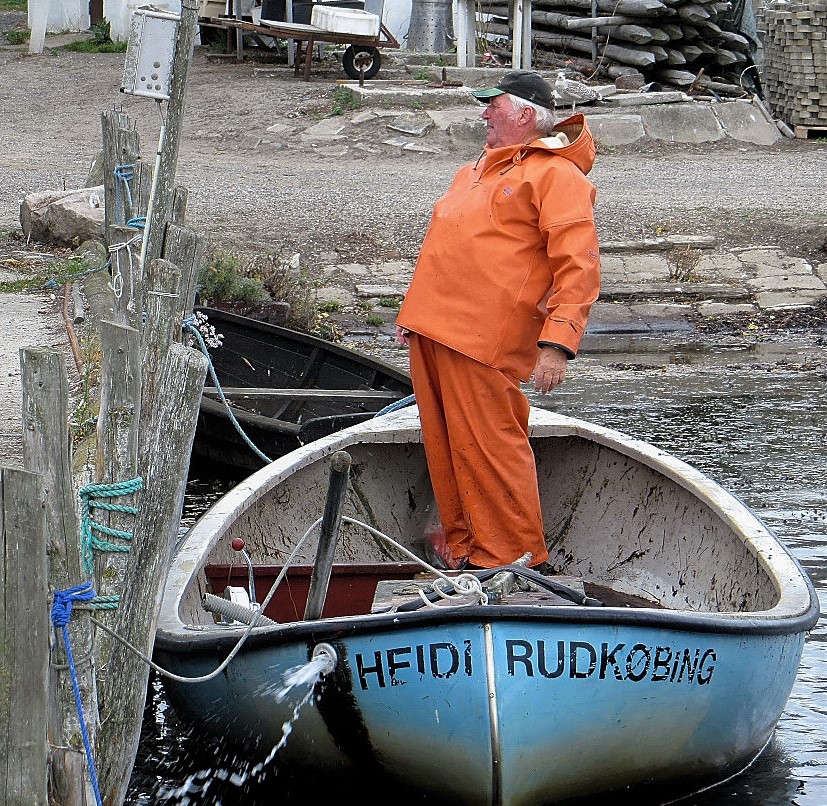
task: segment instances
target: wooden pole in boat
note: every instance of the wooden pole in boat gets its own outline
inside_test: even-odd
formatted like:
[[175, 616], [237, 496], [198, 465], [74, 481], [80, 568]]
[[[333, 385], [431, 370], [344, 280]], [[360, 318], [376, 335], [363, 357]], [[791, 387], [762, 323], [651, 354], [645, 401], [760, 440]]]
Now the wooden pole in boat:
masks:
[[351, 457], [346, 451], [337, 451], [331, 459], [330, 480], [324, 513], [322, 520], [320, 538], [310, 584], [304, 618], [306, 620], [315, 620], [321, 618], [332, 571], [335, 550], [341, 525], [342, 511], [344, 506], [350, 469], [352, 461]]

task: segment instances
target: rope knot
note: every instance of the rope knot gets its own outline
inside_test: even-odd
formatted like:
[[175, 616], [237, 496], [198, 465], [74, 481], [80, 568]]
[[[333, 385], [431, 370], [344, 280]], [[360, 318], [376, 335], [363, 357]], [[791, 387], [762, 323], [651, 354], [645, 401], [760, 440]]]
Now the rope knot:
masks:
[[67, 626], [71, 616], [74, 601], [88, 601], [94, 598], [96, 594], [91, 581], [65, 590], [55, 590], [53, 594], [53, 602], [51, 612], [51, 619], [54, 626], [60, 628]]

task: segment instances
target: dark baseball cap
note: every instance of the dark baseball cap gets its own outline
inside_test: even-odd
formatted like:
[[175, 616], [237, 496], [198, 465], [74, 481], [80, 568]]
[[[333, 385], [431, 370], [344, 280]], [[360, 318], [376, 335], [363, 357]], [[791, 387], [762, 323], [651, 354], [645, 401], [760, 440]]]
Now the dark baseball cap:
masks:
[[538, 72], [519, 70], [514, 70], [505, 74], [500, 80], [495, 87], [473, 90], [471, 94], [479, 101], [485, 103], [489, 102], [491, 98], [507, 93], [549, 109], [554, 108], [554, 97], [552, 88]]

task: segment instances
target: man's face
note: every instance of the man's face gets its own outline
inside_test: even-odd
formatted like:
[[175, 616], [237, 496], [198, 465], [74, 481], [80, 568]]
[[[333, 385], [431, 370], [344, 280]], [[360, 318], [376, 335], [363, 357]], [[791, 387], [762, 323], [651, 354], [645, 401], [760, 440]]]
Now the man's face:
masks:
[[486, 138], [486, 146], [494, 148], [522, 143], [526, 132], [526, 122], [530, 112], [526, 109], [515, 110], [511, 97], [507, 94], [502, 94], [492, 98], [483, 110], [481, 117], [487, 123]]

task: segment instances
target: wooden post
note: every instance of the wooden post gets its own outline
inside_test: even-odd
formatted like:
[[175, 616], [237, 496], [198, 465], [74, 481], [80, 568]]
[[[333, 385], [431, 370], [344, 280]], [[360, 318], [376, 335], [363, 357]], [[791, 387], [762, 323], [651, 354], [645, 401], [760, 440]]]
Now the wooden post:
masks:
[[142, 394], [144, 405], [139, 441], [139, 456], [145, 456], [145, 443], [153, 441], [145, 439], [145, 432], [157, 399], [164, 394], [163, 389], [157, 387], [164, 358], [172, 343], [181, 340], [180, 285], [180, 272], [174, 264], [162, 259], [155, 259], [149, 265], [147, 271], [147, 296], [146, 321], [142, 336], [140, 350], [140, 361], [144, 375]]
[[170, 223], [167, 227], [167, 234], [164, 245], [164, 258], [174, 264], [181, 270], [180, 312], [182, 319], [192, 313], [197, 289], [198, 276], [205, 246], [203, 239], [193, 230]]
[[332, 455], [328, 492], [321, 527], [321, 531], [304, 614], [304, 620], [315, 620], [321, 618], [329, 585], [347, 490], [347, 486], [352, 460], [350, 455], [345, 451], [338, 451]]
[[169, 218], [174, 196], [174, 183], [181, 132], [187, 74], [193, 48], [197, 24], [198, 0], [182, 0], [180, 21], [172, 70], [172, 77], [165, 124], [166, 133], [160, 151], [157, 175], [154, 179], [156, 188], [152, 208], [148, 213], [144, 264], [161, 256], [163, 240], [165, 233], [165, 223]]
[[[101, 114], [103, 146], [103, 166], [105, 201], [105, 231], [107, 244], [112, 243], [109, 239], [110, 228], [114, 226], [123, 226], [137, 214], [137, 191], [140, 182], [139, 173], [137, 169], [140, 156], [140, 139], [137, 130], [131, 127], [128, 115], [120, 112], [108, 111]], [[125, 186], [125, 181], [117, 176], [115, 169], [119, 166], [128, 166], [133, 176], [129, 181], [129, 189]]]
[[143, 307], [142, 276], [140, 260], [141, 246], [141, 234], [137, 228], [114, 226], [110, 228], [110, 270], [114, 301], [114, 322], [140, 330]]
[[45, 493], [42, 477], [26, 471], [0, 468], [0, 645], [0, 802], [6, 806], [48, 806], [47, 696], [49, 641], [48, 569], [46, 552]]
[[[207, 369], [207, 360], [203, 355], [177, 342], [170, 346], [162, 366], [150, 387], [163, 391], [153, 408], [141, 406], [148, 419], [145, 431], [147, 444], [141, 454], [140, 473], [144, 480], [142, 503], [137, 519], [127, 572], [126, 585], [116, 625], [117, 634], [147, 655], [151, 655], [158, 612], [169, 560], [176, 541], [185, 492], [188, 467], [200, 398]], [[106, 806], [119, 806], [123, 801], [137, 750], [149, 672], [148, 665], [117, 642], [114, 647], [107, 679], [117, 681], [120, 695], [103, 716], [99, 745], [100, 753], [99, 776], [103, 801]]]
[[[42, 476], [46, 493], [45, 519], [48, 538], [49, 582], [51, 590], [64, 590], [86, 581], [82, 571], [81, 552], [68, 435], [69, 396], [64, 353], [59, 350], [44, 348], [24, 348], [21, 352], [21, 364], [23, 439], [23, 461], [26, 469]], [[50, 669], [47, 726], [49, 744], [53, 750], [52, 777], [55, 782], [64, 782], [68, 789], [77, 788], [70, 770], [85, 769], [85, 763], [77, 748], [81, 746], [80, 728], [70, 676], [64, 667], [66, 654], [60, 640]], [[82, 705], [90, 740], [94, 743], [97, 721], [97, 707], [94, 674], [90, 661], [92, 634], [88, 612], [79, 610], [68, 625], [75, 656], [84, 660], [76, 670]], [[59, 793], [59, 800], [68, 806], [73, 803], [66, 792]]]
[[[102, 361], [99, 411], [97, 427], [97, 479], [99, 483], [110, 484], [132, 480], [137, 476], [138, 439], [141, 389], [140, 334], [133, 328], [103, 320], [100, 325]], [[95, 558], [96, 593], [100, 596], [123, 595], [128, 552], [99, 552]], [[98, 693], [99, 707], [104, 710], [111, 692], [104, 683], [113, 640], [109, 634], [102, 630], [97, 633]], [[121, 532], [133, 532], [135, 519], [133, 514], [114, 511], [107, 517], [99, 514], [95, 520]], [[112, 630], [116, 619], [115, 610], [109, 609], [98, 612], [97, 619]], [[114, 503], [124, 506], [138, 506], [141, 498], [131, 495], [118, 498]], [[110, 535], [108, 542], [131, 549], [131, 542]]]

